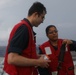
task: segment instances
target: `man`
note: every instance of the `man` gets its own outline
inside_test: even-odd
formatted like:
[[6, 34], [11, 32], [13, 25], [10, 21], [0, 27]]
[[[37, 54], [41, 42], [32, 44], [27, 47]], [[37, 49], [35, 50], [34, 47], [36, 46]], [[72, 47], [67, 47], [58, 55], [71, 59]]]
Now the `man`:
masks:
[[34, 36], [35, 38], [35, 32], [33, 32], [33, 28], [32, 28], [33, 26], [37, 27], [42, 23], [43, 23], [45, 17], [46, 11], [46, 9], [43, 4], [39, 2], [35, 2], [30, 8], [28, 12], [28, 14], [27, 18], [24, 18], [21, 22], [16, 25], [15, 26], [11, 32], [9, 39], [7, 48], [5, 57], [4, 66], [4, 71], [10, 75], [38, 75], [37, 69], [36, 69], [38, 66], [43, 67], [47, 67], [50, 65], [47, 63], [51, 61], [49, 60], [44, 60], [43, 57], [41, 57], [38, 59], [36, 58], [38, 58], [36, 54], [36, 48], [35, 41]]
[[[53, 25], [49, 25], [46, 29], [46, 36], [47, 36], [49, 40], [45, 42], [41, 45], [40, 45], [39, 49], [40, 47], [40, 54], [44, 54], [48, 55], [48, 59], [49, 59], [52, 61], [48, 64], [50, 65], [48, 69], [46, 68], [39, 68], [39, 71], [40, 75], [55, 75], [53, 74], [58, 75], [75, 75], [74, 72], [74, 66], [72, 58], [70, 51], [71, 50], [75, 50], [76, 52], [76, 41], [74, 41], [66, 39], [62, 40], [64, 39], [58, 39], [58, 32], [57, 28]], [[58, 72], [58, 67], [59, 61], [58, 63], [60, 52], [60, 51], [62, 44], [66, 44], [66, 48], [65, 52], [64, 59], [60, 67], [61, 67], [59, 71]]]

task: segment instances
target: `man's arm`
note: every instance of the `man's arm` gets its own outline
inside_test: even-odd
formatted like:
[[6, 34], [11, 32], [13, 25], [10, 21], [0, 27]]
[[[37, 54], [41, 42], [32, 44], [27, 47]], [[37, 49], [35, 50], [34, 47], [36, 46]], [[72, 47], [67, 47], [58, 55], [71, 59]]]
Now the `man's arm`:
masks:
[[[16, 32], [14, 36], [10, 42], [10, 44], [8, 50], [8, 59], [7, 59], [9, 64], [12, 64], [18, 66], [35, 66], [48, 67], [48, 65], [49, 67], [48, 62], [51, 62], [48, 60], [44, 60], [42, 56], [40, 59], [32, 59], [21, 56], [22, 52], [22, 49], [23, 51], [26, 47], [27, 48], [28, 43], [27, 42], [28, 36], [27, 38], [28, 34], [27, 31], [26, 33], [27, 28], [23, 26], [19, 28]], [[26, 34], [27, 34], [27, 35], [26, 36]]]
[[70, 46], [70, 50], [72, 51], [76, 51], [76, 41], [73, 41], [72, 39], [72, 44], [68, 45]]
[[44, 60], [44, 59], [45, 58], [41, 57], [38, 59], [32, 59], [24, 57], [16, 53], [9, 53], [8, 56], [8, 63], [11, 64], [18, 66], [39, 66], [44, 68], [45, 66], [46, 68], [50, 65], [47, 64], [51, 61], [48, 60]]
[[76, 41], [67, 39], [64, 39], [63, 41], [63, 45], [64, 43], [70, 46], [70, 50], [72, 51], [76, 51]]
[[21, 25], [16, 31], [14, 35], [13, 36], [13, 37], [10, 42], [8, 49], [8, 53], [12, 53], [11, 52], [20, 54], [21, 55], [23, 50], [27, 48], [29, 39], [29, 35], [27, 27], [25, 25]]

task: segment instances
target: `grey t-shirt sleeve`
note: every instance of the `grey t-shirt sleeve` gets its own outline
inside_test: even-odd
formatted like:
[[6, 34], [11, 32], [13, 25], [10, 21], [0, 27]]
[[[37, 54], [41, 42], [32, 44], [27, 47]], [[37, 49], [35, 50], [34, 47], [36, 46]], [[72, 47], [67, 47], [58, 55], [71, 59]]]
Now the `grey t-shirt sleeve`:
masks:
[[72, 51], [76, 51], [76, 41], [72, 40], [73, 42], [74, 43], [69, 45], [70, 47], [71, 52]]
[[10, 42], [10, 44], [8, 48], [8, 53], [12, 52], [20, 54], [22, 54], [22, 51], [26, 48], [27, 48], [29, 40], [29, 34], [28, 29], [25, 25], [21, 25], [17, 30], [12, 39]]

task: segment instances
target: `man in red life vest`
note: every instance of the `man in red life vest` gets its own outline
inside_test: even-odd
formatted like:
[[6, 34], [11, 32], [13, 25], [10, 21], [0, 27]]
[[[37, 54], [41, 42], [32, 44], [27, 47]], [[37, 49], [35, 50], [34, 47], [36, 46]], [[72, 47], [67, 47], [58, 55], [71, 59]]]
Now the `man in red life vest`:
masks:
[[[39, 68], [39, 71], [40, 75], [57, 75], [57, 72], [58, 74], [59, 75], [75, 75], [74, 72], [74, 66], [72, 58], [70, 51], [73, 50], [75, 50], [76, 52], [76, 41], [66, 39], [62, 40], [64, 39], [58, 39], [58, 32], [57, 28], [53, 25], [49, 25], [46, 29], [46, 34], [49, 40], [45, 42], [41, 45], [40, 45], [39, 49], [40, 47], [40, 54], [45, 54], [49, 57], [47, 58], [51, 60], [51, 61], [49, 65], [50, 65], [48, 69], [46, 68]], [[58, 63], [59, 63], [58, 60], [59, 55], [61, 46], [63, 45], [61, 44], [66, 44], [66, 48], [63, 62], [62, 63], [61, 68], [59, 71], [58, 73]]]
[[14, 27], [11, 32], [9, 39], [7, 48], [5, 57], [4, 66], [4, 70], [7, 74], [12, 75], [38, 75], [37, 68], [37, 66], [43, 67], [47, 67], [50, 65], [47, 63], [51, 61], [49, 60], [44, 60], [43, 56], [42, 58], [41, 56], [38, 60], [37, 58], [38, 58], [36, 54], [36, 48], [35, 41], [34, 36], [35, 38], [35, 32], [33, 32], [33, 26], [37, 27], [42, 23], [43, 23], [45, 17], [46, 11], [46, 9], [43, 4], [39, 2], [35, 2], [30, 8], [28, 12], [28, 14], [27, 18], [25, 18], [20, 22], [16, 25]]

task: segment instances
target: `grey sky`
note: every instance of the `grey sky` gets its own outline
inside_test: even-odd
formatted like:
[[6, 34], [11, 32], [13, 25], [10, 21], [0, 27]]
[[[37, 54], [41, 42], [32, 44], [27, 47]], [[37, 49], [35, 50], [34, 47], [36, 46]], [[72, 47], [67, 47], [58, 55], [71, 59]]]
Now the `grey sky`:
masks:
[[39, 27], [35, 28], [34, 26], [34, 30], [37, 34], [37, 44], [40, 44], [47, 40], [46, 34], [45, 33], [45, 29], [48, 25], [52, 24], [56, 25], [56, 26], [58, 29], [59, 33], [59, 37], [64, 39], [66, 38], [76, 40], [76, 0], [47, 0], [49, 1], [45, 0], [0, 0], [0, 45], [6, 45], [7, 43], [10, 32], [14, 25], [18, 23], [19, 21], [25, 17], [27, 17], [27, 14], [28, 10], [32, 4], [33, 2], [38, 1], [42, 2], [45, 6], [47, 9], [47, 15], [46, 15], [44, 23], [42, 23]]

